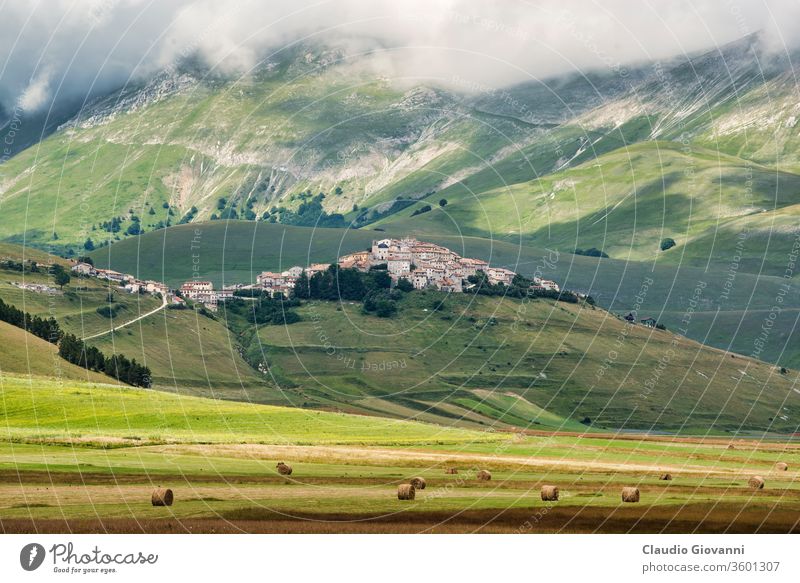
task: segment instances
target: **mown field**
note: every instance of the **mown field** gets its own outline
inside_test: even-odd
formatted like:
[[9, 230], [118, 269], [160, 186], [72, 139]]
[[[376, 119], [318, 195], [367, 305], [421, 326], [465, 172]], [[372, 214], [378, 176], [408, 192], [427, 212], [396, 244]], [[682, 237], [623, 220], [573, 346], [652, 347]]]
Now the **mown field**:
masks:
[[[796, 532], [800, 526], [800, 446], [794, 442], [571, 433], [537, 434], [451, 430], [428, 424], [215, 401], [111, 386], [76, 383], [64, 385], [3, 377], [0, 440], [0, 531], [5, 532], [678, 532]], [[413, 501], [398, 501], [395, 488], [415, 475], [428, 481]], [[170, 507], [152, 507], [149, 493], [157, 486], [173, 488], [176, 502]], [[637, 486], [642, 494], [639, 504], [622, 504], [619, 493], [623, 486]], [[558, 485], [561, 498], [556, 502], [541, 502], [538, 493], [542, 484]], [[749, 490], [746, 481], [757, 473], [767, 482], [764, 490]], [[274, 466], [281, 460], [293, 466], [291, 477], [279, 476]], [[479, 468], [492, 472], [489, 483], [475, 479]], [[777, 461], [789, 463], [789, 471], [776, 470]], [[665, 471], [673, 475], [671, 482], [658, 479]], [[450, 466], [459, 470], [455, 476], [443, 473]]]

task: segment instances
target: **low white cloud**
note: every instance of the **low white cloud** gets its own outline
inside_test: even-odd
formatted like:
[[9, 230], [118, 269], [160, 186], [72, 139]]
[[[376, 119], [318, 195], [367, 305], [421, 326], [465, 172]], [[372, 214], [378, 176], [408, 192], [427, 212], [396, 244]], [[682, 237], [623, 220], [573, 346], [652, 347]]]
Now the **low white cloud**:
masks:
[[34, 112], [40, 109], [49, 102], [51, 96], [50, 87], [50, 79], [51, 75], [49, 70], [40, 74], [34, 79], [30, 83], [24, 90], [19, 99], [19, 104], [23, 111], [28, 112]]
[[495, 86], [587, 69], [608, 68], [716, 47], [761, 30], [771, 51], [784, 51], [800, 40], [800, 4], [794, 0], [582, 0], [402, 0], [229, 0], [9, 0], [0, 5], [0, 104], [20, 104], [27, 109], [47, 107], [52, 99], [77, 98], [123, 83], [132, 76], [145, 75], [197, 53], [210, 65], [224, 72], [241, 72], [255, 66], [272, 51], [294, 43], [345, 43], [352, 50], [381, 47], [380, 55], [372, 59], [388, 76], [409, 81], [466, 79], [477, 84]]

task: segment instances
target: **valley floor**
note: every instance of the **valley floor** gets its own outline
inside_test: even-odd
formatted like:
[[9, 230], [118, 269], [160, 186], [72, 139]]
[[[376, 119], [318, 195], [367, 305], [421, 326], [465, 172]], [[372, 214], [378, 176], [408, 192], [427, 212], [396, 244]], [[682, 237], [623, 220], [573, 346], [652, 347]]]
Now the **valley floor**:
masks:
[[[800, 532], [800, 443], [792, 436], [751, 439], [724, 437], [674, 437], [624, 433], [471, 430], [424, 423], [296, 408], [230, 402], [99, 383], [0, 375], [0, 532], [397, 532], [567, 532]], [[428, 482], [412, 501], [398, 501], [397, 486], [419, 476]], [[176, 501], [169, 507], [152, 507], [151, 492], [157, 487], [172, 488]], [[639, 487], [641, 501], [623, 504], [620, 491], [627, 486]], [[541, 485], [556, 485], [560, 491], [559, 501], [542, 502]], [[763, 490], [750, 490], [747, 481], [758, 474], [766, 481]], [[279, 476], [275, 466], [281, 461], [292, 465], [292, 476]], [[479, 470], [491, 471], [491, 481], [478, 481]], [[659, 479], [668, 472], [672, 480]]]
[[[731, 450], [728, 440], [554, 436], [510, 436], [502, 442], [383, 447], [335, 445], [305, 446], [254, 444], [187, 444], [108, 447], [53, 443], [3, 443], [0, 447], [0, 528], [1, 532], [222, 533], [248, 532], [271, 533], [589, 533], [594, 532], [777, 533], [800, 532], [800, 445], [739, 440]], [[414, 476], [424, 476], [428, 486], [412, 501], [398, 501], [396, 487]], [[176, 495], [172, 507], [152, 507], [149, 498], [153, 487], [171, 487]], [[623, 504], [619, 498], [622, 486], [637, 486], [642, 493], [639, 504]], [[555, 484], [561, 489], [559, 502], [542, 502], [539, 495], [541, 484]], [[757, 473], [767, 481], [764, 490], [749, 490], [747, 480]], [[279, 476], [274, 467], [279, 460], [293, 465], [291, 477]], [[477, 481], [477, 469], [490, 469], [491, 482]], [[776, 460], [787, 461], [790, 471], [775, 470]], [[445, 467], [458, 467], [458, 475], [444, 474]], [[658, 479], [663, 472], [673, 473], [671, 482]]]

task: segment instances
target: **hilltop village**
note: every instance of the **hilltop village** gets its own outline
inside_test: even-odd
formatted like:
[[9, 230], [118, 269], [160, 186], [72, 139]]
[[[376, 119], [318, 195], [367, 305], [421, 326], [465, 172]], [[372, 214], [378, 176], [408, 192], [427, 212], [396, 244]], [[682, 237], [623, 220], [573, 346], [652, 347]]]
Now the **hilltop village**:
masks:
[[[462, 257], [448, 248], [412, 238], [374, 240], [370, 249], [345, 255], [338, 258], [337, 264], [340, 269], [354, 269], [361, 272], [385, 268], [394, 285], [405, 279], [416, 289], [434, 288], [444, 292], [461, 293], [475, 284], [469, 282], [469, 278], [483, 272], [489, 284], [509, 286], [517, 275], [514, 271], [500, 267], [493, 267], [483, 260]], [[105, 269], [97, 269], [89, 263], [79, 262], [71, 268], [74, 273], [107, 280], [116, 283], [131, 293], [159, 294], [169, 302], [175, 304], [183, 303], [183, 298], [199, 303], [212, 310], [216, 310], [219, 303], [234, 297], [238, 290], [262, 290], [272, 297], [279, 296], [290, 297], [297, 282], [303, 275], [310, 279], [316, 274], [326, 272], [332, 265], [328, 263], [313, 263], [307, 267], [295, 266], [281, 272], [264, 271], [258, 275], [254, 284], [233, 284], [215, 290], [212, 282], [199, 280], [186, 281], [178, 290], [170, 290], [165, 284], [151, 280], [143, 281], [131, 275]], [[560, 287], [556, 282], [535, 277], [530, 287], [535, 291], [560, 292]]]

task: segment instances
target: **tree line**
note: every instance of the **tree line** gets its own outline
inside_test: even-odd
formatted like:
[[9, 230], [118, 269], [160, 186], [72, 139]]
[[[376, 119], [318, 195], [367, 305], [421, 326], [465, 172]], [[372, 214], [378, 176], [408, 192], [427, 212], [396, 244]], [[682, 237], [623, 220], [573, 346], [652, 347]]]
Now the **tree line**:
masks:
[[314, 299], [336, 301], [342, 300], [363, 302], [363, 311], [382, 317], [391, 317], [397, 312], [397, 303], [406, 287], [391, 290], [391, 280], [385, 265], [373, 267], [366, 273], [350, 268], [342, 268], [332, 264], [326, 271], [316, 273], [310, 278], [304, 273], [297, 279], [292, 296], [298, 299]]
[[[301, 321], [301, 317], [292, 309], [300, 306], [300, 301], [295, 298], [284, 299], [280, 293], [274, 299], [262, 290], [240, 290], [244, 292], [249, 292], [249, 295], [244, 293], [226, 301], [223, 305], [226, 312], [231, 312], [245, 318], [248, 322], [259, 325], [271, 324], [276, 325], [286, 325]], [[240, 297], [253, 297], [253, 301], [245, 301]]]
[[24, 312], [12, 305], [6, 303], [0, 298], [0, 320], [25, 330], [30, 333], [51, 343], [56, 344], [61, 340], [63, 334], [57, 321], [52, 317], [46, 319]]
[[72, 334], [65, 334], [59, 344], [59, 355], [66, 360], [83, 368], [105, 374], [132, 386], [151, 387], [151, 372], [148, 367], [140, 364], [134, 359], [130, 359], [120, 354], [114, 354], [109, 357], [105, 356], [100, 350], [93, 346], [88, 346], [80, 339]]
[[69, 362], [90, 370], [104, 373], [122, 382], [135, 386], [151, 387], [151, 372], [149, 368], [125, 357], [117, 354], [107, 357], [96, 347], [88, 346], [73, 334], [65, 334], [54, 317], [45, 318], [27, 313], [0, 299], [0, 320], [17, 327], [58, 346], [60, 356]]
[[[576, 293], [566, 290], [557, 291], [553, 290], [532, 289], [532, 280], [517, 273], [508, 287], [502, 283], [492, 284], [485, 272], [478, 270], [476, 275], [468, 277], [467, 281], [470, 285], [464, 288], [465, 293], [473, 293], [478, 295], [510, 297], [515, 298], [547, 298], [570, 303], [578, 303], [580, 299]], [[586, 296], [587, 304], [594, 305], [594, 299], [590, 296]]]

